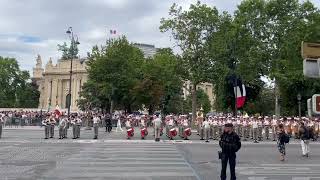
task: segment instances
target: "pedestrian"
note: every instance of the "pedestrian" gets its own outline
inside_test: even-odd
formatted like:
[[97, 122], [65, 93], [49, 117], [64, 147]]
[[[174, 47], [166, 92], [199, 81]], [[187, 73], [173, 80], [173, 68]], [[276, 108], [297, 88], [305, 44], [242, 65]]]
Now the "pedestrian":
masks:
[[288, 134], [285, 133], [285, 130], [283, 124], [279, 124], [278, 129], [278, 137], [277, 146], [280, 153], [280, 161], [284, 161], [285, 160], [286, 150], [286, 143], [288, 143], [290, 138], [289, 138]]
[[228, 162], [229, 162], [230, 170], [230, 179], [232, 180], [236, 180], [235, 168], [236, 164], [236, 153], [241, 147], [241, 142], [239, 137], [233, 130], [233, 124], [227, 123], [224, 127], [224, 131], [220, 139], [219, 144], [222, 150], [220, 151], [219, 152], [219, 159], [221, 159], [222, 168], [220, 178], [221, 176], [221, 180], [226, 180], [226, 171]]
[[310, 140], [311, 136], [310, 138], [310, 133], [309, 129], [305, 126], [304, 122], [300, 122], [300, 127], [299, 131], [301, 142], [302, 152], [302, 156], [307, 157], [309, 156], [310, 150], [309, 144]]

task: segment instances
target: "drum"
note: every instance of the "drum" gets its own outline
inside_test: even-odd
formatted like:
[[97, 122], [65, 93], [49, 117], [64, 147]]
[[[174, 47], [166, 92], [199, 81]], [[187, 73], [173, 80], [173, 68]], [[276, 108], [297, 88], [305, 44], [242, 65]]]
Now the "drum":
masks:
[[188, 137], [189, 136], [191, 135], [191, 128], [187, 128], [185, 129], [184, 130], [184, 136]]
[[129, 137], [133, 137], [134, 135], [134, 129], [133, 128], [129, 128], [127, 131], [127, 136]]
[[177, 132], [175, 128], [171, 128], [173, 129], [170, 129], [170, 137], [175, 137], [177, 134]]

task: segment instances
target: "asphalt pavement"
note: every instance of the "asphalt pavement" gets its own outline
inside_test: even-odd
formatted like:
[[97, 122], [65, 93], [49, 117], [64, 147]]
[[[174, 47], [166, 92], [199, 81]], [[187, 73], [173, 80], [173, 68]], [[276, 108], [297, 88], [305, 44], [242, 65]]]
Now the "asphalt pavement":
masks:
[[[70, 138], [61, 140], [57, 138], [57, 130], [54, 139], [45, 140], [43, 129], [38, 127], [26, 127], [24, 128], [5, 128], [0, 143], [0, 180], [19, 179], [23, 180], [44, 179], [57, 180], [75, 179], [148, 180], [219, 180], [220, 168], [217, 152], [219, 148], [217, 141], [204, 142], [199, 140], [199, 136], [194, 133], [189, 141], [185, 141], [178, 137], [172, 141], [163, 136], [160, 142], [155, 142], [152, 137], [153, 132], [150, 128], [146, 141], [140, 139], [138, 129], [136, 129], [134, 138], [127, 141], [125, 131], [106, 133], [104, 128], [99, 128], [99, 140], [93, 140], [93, 130], [82, 129], [80, 139], [75, 140]], [[287, 147], [287, 160], [281, 163], [275, 142], [269, 141], [263, 141], [257, 144], [250, 142], [243, 142], [242, 148], [237, 155], [237, 166], [236, 171], [238, 180], [320, 180], [320, 143], [312, 141], [310, 158], [302, 157], [299, 141], [292, 140]], [[71, 137], [71, 130], [67, 133]]]

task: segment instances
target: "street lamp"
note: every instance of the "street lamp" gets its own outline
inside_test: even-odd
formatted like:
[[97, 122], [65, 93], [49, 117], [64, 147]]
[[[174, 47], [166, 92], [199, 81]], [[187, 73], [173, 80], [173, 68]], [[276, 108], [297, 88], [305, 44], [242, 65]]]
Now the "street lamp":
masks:
[[71, 100], [71, 89], [72, 77], [72, 73], [73, 59], [76, 54], [74, 53], [75, 49], [75, 46], [80, 44], [78, 40], [78, 38], [73, 32], [72, 27], [69, 27], [67, 31], [66, 32], [69, 36], [71, 41], [70, 50], [71, 60], [70, 71], [69, 86], [69, 90], [66, 100], [67, 98], [68, 113], [68, 117], [70, 120], [70, 116]]
[[299, 118], [301, 118], [301, 95], [299, 92], [297, 95], [298, 104]]

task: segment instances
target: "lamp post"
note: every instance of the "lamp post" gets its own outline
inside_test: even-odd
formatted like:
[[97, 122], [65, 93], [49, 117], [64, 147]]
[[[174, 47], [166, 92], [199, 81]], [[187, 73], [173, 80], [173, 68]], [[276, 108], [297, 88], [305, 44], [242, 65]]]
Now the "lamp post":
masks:
[[66, 32], [69, 36], [71, 41], [70, 50], [70, 54], [71, 58], [70, 69], [69, 88], [69, 91], [67, 97], [68, 114], [68, 118], [70, 119], [70, 115], [71, 101], [71, 89], [72, 77], [72, 73], [73, 59], [76, 54], [74, 53], [75, 49], [74, 49], [76, 45], [78, 45], [80, 44], [78, 40], [78, 38], [73, 32], [72, 27], [69, 27], [67, 31]]
[[298, 106], [299, 118], [301, 118], [301, 94], [299, 93], [297, 94]]

